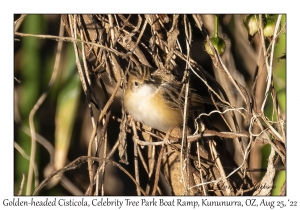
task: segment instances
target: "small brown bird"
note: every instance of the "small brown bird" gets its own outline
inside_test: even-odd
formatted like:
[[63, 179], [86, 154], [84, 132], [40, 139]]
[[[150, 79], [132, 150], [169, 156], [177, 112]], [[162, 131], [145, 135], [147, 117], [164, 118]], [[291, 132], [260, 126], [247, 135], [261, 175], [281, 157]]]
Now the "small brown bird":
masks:
[[[183, 123], [184, 97], [184, 94], [181, 94], [182, 85], [176, 82], [168, 82], [162, 81], [162, 78], [151, 76], [149, 67], [143, 66], [138, 66], [129, 71], [129, 76], [127, 85], [124, 96], [124, 105], [129, 114], [136, 120], [156, 129], [167, 132], [175, 128], [181, 127]], [[189, 113], [194, 110], [203, 111], [204, 109], [204, 103], [212, 104], [211, 99], [205, 99], [191, 91], [189, 95], [188, 106]]]

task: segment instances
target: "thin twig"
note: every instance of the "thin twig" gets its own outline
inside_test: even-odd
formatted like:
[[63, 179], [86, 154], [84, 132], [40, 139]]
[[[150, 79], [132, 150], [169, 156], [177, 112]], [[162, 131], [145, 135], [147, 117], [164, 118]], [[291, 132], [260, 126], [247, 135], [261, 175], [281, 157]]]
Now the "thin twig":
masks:
[[[201, 161], [200, 150], [200, 146], [198, 140], [196, 144], [197, 146], [197, 150], [198, 166], [200, 174], [200, 182], [202, 183], [204, 182], [201, 166]], [[204, 193], [205, 196], [207, 196], [207, 191], [205, 186], [203, 185], [202, 184], [202, 189]]]
[[[189, 93], [189, 72], [190, 71], [186, 70], [186, 76], [188, 79], [187, 84], [186, 82], [185, 99], [184, 113], [183, 120], [184, 118], [183, 129], [183, 133], [182, 138], [184, 143], [182, 145], [182, 151], [184, 146], [186, 147], [185, 162], [186, 166], [187, 180], [183, 179], [184, 181], [185, 192], [186, 190], [187, 192], [190, 186], [189, 184], [190, 182], [190, 173], [189, 168], [190, 159], [189, 161], [190, 147], [190, 143], [185, 143], [187, 142], [186, 135], [186, 128], [185, 128], [187, 117], [187, 109]], [[187, 18], [187, 15], [184, 15], [184, 24], [186, 40], [187, 52], [187, 61], [191, 60], [190, 59], [190, 45], [192, 40], [191, 27], [190, 23]], [[183, 172], [183, 164], [181, 161], [181, 169]], [[186, 62], [186, 69], [188, 69], [188, 65]], [[186, 184], [185, 182], [186, 180]]]
[[113, 18], [111, 14], [108, 14], [109, 23], [110, 27], [110, 31], [112, 43], [115, 43], [115, 35], [114, 31]]
[[[135, 125], [134, 126], [134, 121], [135, 120], [131, 119], [131, 126], [132, 124], [134, 134], [132, 138], [133, 138], [134, 146], [134, 164], [135, 178], [137, 183], [140, 184], [139, 172], [138, 161], [138, 150], [137, 152], [138, 145], [136, 139], [138, 139], [137, 131]], [[138, 189], [140, 188], [135, 189], [137, 190], [137, 195], [140, 196], [141, 194], [140, 190]]]
[[[107, 112], [111, 105], [114, 100], [114, 98], [117, 93], [122, 81], [123, 80], [119, 79], [111, 96], [107, 103], [105, 105], [99, 116], [97, 124], [94, 128], [89, 141], [88, 152], [88, 156], [91, 157], [92, 149], [92, 144], [95, 138], [96, 133], [99, 122], [100, 123]], [[93, 177], [92, 166], [92, 162], [90, 158], [88, 161], [88, 166], [90, 181], [90, 183], [93, 183]]]
[[[50, 141], [45, 138], [40, 134], [36, 132], [36, 141], [42, 145], [48, 152], [50, 157], [49, 160], [50, 158], [49, 164], [52, 165], [54, 164], [54, 147], [50, 142]], [[25, 134], [26, 134], [31, 137], [30, 129], [27, 126], [23, 125], [22, 124], [21, 129]]]
[[47, 35], [43, 35], [29, 34], [25, 33], [15, 32], [14, 34], [15, 36], [26, 37], [33, 37], [45, 39], [50, 39], [58, 41], [60, 40], [63, 41], [72, 42], [81, 43], [81, 42], [86, 44], [101, 48], [102, 48], [107, 51], [109, 51], [118, 55], [122, 57], [126, 57], [126, 54], [122, 53], [118, 51], [102, 45], [100, 44], [95, 43], [78, 39], [69, 37], [57, 36]]
[[[30, 157], [17, 142], [14, 142], [14, 147], [22, 156], [24, 158], [29, 161], [30, 161]], [[34, 165], [34, 169], [33, 171], [35, 175], [35, 181], [37, 184], [39, 175], [38, 168], [38, 167], [36, 163]]]
[[18, 194], [18, 196], [21, 196], [22, 194], [23, 189], [25, 181], [25, 175], [26, 174], [22, 173], [22, 179], [20, 187]]
[[[43, 94], [40, 97], [34, 106], [29, 115], [29, 121], [31, 137], [32, 140], [31, 147], [30, 162], [28, 172], [27, 186], [26, 191], [26, 195], [30, 195], [31, 193], [32, 180], [33, 172], [33, 166], [35, 162], [36, 146], [36, 135], [34, 123], [34, 117], [36, 112], [47, 97], [48, 93], [52, 87], [54, 82], [56, 79], [59, 65], [61, 57], [61, 52], [63, 44], [63, 42], [59, 41], [57, 46], [57, 50], [52, 75], [47, 88]], [[64, 27], [61, 21], [60, 26], [59, 36], [62, 36], [64, 32]]]
[[116, 167], [118, 168], [126, 174], [136, 185], [141, 191], [143, 195], [147, 195], [145, 191], [144, 191], [130, 174], [129, 172], [124, 169], [121, 165], [111, 160], [102, 158], [92, 157], [85, 156], [81, 156], [72, 162], [61, 169], [56, 171], [41, 182], [39, 186], [38, 185], [33, 193], [33, 195], [35, 195], [44, 187], [50, 182], [52, 178], [58, 175], [60, 175], [66, 172], [66, 171], [73, 170], [77, 168], [82, 164], [88, 162], [88, 160], [100, 162], [104, 161], [111, 165]]
[[[268, 56], [265, 47], [265, 45], [262, 46], [264, 50], [263, 49], [265, 60], [265, 61], [268, 73], [268, 77], [266, 89], [265, 93], [265, 97], [262, 103], [261, 109], [262, 113], [264, 113], [264, 109], [267, 98], [268, 93], [271, 86], [272, 71], [273, 59], [274, 50], [275, 44], [275, 40], [277, 33], [278, 30], [280, 25], [280, 22], [282, 15], [278, 15], [278, 16], [275, 28], [273, 37], [273, 41], [271, 44], [271, 51], [269, 57], [270, 55], [270, 60], [268, 63]], [[262, 26], [261, 28], [261, 35], [262, 39], [264, 38], [262, 30]], [[260, 19], [262, 19], [261, 16], [260, 14]], [[264, 44], [264, 41], [263, 42]]]
[[14, 20], [14, 32], [16, 32], [19, 28], [27, 15], [23, 15], [25, 14], [21, 15], [15, 22]]
[[131, 51], [134, 52], [139, 43], [141, 39], [141, 37], [142, 37], [148, 22], [146, 21], [145, 21], [141, 31], [135, 44]]
[[[156, 169], [155, 174], [155, 179], [153, 188], [152, 193], [151, 195], [154, 196], [156, 195], [156, 191], [158, 186], [159, 177], [161, 165], [162, 159], [165, 149], [164, 145], [163, 145], [160, 152], [158, 157]], [[168, 138], [167, 135], [166, 138]]]
[[[212, 153], [214, 158], [216, 162], [217, 168], [218, 168], [222, 178], [224, 178], [221, 180], [225, 183], [224, 187], [225, 185], [225, 191], [227, 195], [227, 196], [231, 195], [231, 190], [229, 189], [233, 189], [229, 181], [227, 180], [225, 172], [222, 164], [220, 160], [220, 157], [218, 155], [214, 144], [212, 144]], [[210, 142], [212, 142], [211, 140]]]

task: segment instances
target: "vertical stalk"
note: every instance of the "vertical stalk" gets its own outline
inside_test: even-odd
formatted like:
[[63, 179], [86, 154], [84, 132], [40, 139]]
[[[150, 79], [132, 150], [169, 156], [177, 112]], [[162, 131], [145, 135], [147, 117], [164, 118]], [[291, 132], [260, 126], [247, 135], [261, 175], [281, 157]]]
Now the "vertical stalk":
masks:
[[215, 15], [214, 28], [214, 37], [218, 37], [218, 28], [219, 22], [218, 15]]

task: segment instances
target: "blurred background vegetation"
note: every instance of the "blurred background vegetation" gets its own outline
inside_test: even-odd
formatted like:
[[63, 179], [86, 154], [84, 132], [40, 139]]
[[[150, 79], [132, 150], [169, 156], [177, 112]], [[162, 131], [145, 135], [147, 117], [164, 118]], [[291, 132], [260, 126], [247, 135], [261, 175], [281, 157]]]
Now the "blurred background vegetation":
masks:
[[[35, 189], [39, 183], [56, 170], [63, 167], [78, 157], [87, 155], [87, 151], [92, 125], [87, 101], [80, 82], [76, 65], [73, 43], [64, 41], [61, 50], [61, 56], [57, 70], [57, 75], [52, 87], [48, 89], [54, 69], [58, 46], [58, 41], [49, 38], [25, 37], [15, 36], [14, 45], [14, 139], [15, 143], [14, 158], [14, 194], [26, 195], [29, 161], [31, 150], [31, 142], [29, 120], [30, 113], [42, 94], [46, 91], [47, 96], [36, 112], [34, 118], [34, 124], [37, 135], [37, 139], [34, 178], [31, 189]], [[239, 39], [249, 40], [246, 29], [242, 26], [243, 20], [247, 15], [227, 15], [219, 16], [222, 29], [221, 35], [227, 45], [226, 49], [233, 57], [236, 68], [243, 77], [246, 83], [251, 87], [256, 63], [255, 59], [248, 57]], [[89, 180], [87, 164], [83, 164], [79, 169], [69, 171], [60, 177], [60, 181], [52, 182], [39, 193], [42, 195], [83, 195], [89, 186]], [[17, 32], [29, 34], [53, 35], [58, 37], [61, 27], [61, 15], [27, 15], [23, 18], [19, 15], [15, 15], [14, 20], [22, 19], [17, 27]], [[275, 46], [273, 68], [274, 83], [282, 116], [285, 120], [286, 106], [286, 33], [282, 32]], [[106, 195], [136, 195], [135, 186], [130, 179], [117, 169], [113, 167], [109, 167], [106, 172], [106, 182], [105, 189]], [[212, 63], [209, 56], [205, 51], [203, 45], [204, 39], [194, 23], [193, 28], [194, 37], [192, 45], [193, 59], [202, 65], [208, 72], [212, 71]], [[270, 145], [259, 146], [255, 154], [255, 162], [259, 162], [257, 168], [267, 168], [267, 159], [270, 153]], [[115, 120], [110, 120], [108, 127], [113, 131], [108, 133], [109, 148], [118, 140], [119, 122]], [[285, 182], [286, 174], [285, 170], [280, 170], [276, 172], [275, 188], [271, 195], [279, 195], [281, 186]], [[112, 117], [121, 118], [121, 90], [112, 105]], [[106, 103], [107, 99], [96, 77], [91, 77], [93, 85], [100, 100], [100, 104]], [[248, 47], [256, 52], [260, 37], [255, 36], [247, 42]], [[214, 19], [210, 17], [214, 15], [204, 15], [203, 20], [209, 32], [214, 30], [213, 25], [208, 22]], [[273, 108], [266, 108], [265, 114], [269, 119], [273, 119]], [[110, 95], [115, 84], [113, 81], [111, 87], [108, 86], [108, 94]], [[283, 15], [281, 26], [285, 24], [287, 16]], [[272, 107], [272, 101], [269, 97], [267, 107]], [[19, 192], [23, 178], [24, 183], [23, 190]], [[113, 158], [116, 162], [120, 161], [117, 154]], [[264, 172], [258, 172], [258, 177], [263, 177]], [[128, 165], [129, 172], [133, 172], [133, 168]], [[99, 115], [99, 111], [95, 110], [95, 116]], [[105, 82], [109, 83], [108, 78], [104, 78]], [[132, 152], [129, 145], [128, 153]], [[63, 36], [68, 36], [65, 31]], [[251, 67], [253, 72], [248, 72]], [[242, 29], [242, 32], [235, 32]], [[239, 37], [242, 33], [243, 37]]]

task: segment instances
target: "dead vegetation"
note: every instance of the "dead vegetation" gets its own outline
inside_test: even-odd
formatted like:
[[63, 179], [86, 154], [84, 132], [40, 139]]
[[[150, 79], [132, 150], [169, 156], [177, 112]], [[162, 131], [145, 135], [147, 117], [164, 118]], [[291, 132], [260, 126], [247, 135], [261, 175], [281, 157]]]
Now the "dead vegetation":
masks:
[[[135, 187], [136, 195], [270, 195], [273, 187], [276, 172], [286, 167], [286, 143], [285, 114], [281, 110], [274, 85], [273, 63], [275, 62], [274, 49], [280, 36], [285, 30], [285, 23], [281, 22], [282, 16], [276, 16], [274, 35], [267, 38], [263, 36], [264, 31], [263, 15], [257, 15], [258, 32], [249, 40], [242, 24], [242, 17], [238, 15], [219, 15], [217, 23], [214, 15], [165, 15], [161, 14], [135, 15], [107, 14], [105, 15], [61, 15], [62, 28], [59, 36], [28, 34], [15, 31], [15, 37], [21, 39], [28, 36], [58, 40], [58, 49], [63, 42], [72, 42], [80, 81], [86, 100], [85, 105], [89, 110], [91, 126], [86, 156], [81, 156], [60, 168], [57, 168], [36, 187], [33, 194], [37, 195], [53, 178], [59, 176], [62, 183], [66, 172], [71, 173], [83, 163], [87, 163], [89, 184], [85, 189], [84, 195], [107, 195], [109, 167], [113, 166], [121, 170], [123, 174], [129, 178]], [[191, 119], [185, 119], [184, 128], [169, 135], [162, 132], [153, 130], [128, 118], [122, 104], [122, 96], [126, 81], [128, 70], [134, 66], [142, 64], [157, 69], [154, 74], [160, 74], [171, 80], [179, 80], [183, 85], [182, 91], [188, 97], [189, 88], [193, 88], [215, 101], [222, 102], [228, 106], [220, 108], [209, 106], [204, 113], [198, 113]], [[34, 123], [30, 123], [31, 149], [27, 188], [27, 194], [31, 194], [30, 188], [34, 170], [36, 143], [40, 139], [35, 130]], [[31, 122], [55, 81], [58, 67], [55, 67], [47, 89], [35, 105], [29, 117]], [[209, 39], [218, 27], [217, 34], [225, 40], [226, 48], [224, 54], [220, 56]], [[270, 145], [267, 168], [261, 168], [257, 150], [260, 145]], [[213, 54], [209, 55], [204, 52], [203, 41], [208, 43]], [[113, 140], [109, 138], [111, 132], [118, 133], [118, 140]], [[271, 110], [272, 119], [267, 118], [266, 109]], [[110, 121], [117, 122], [118, 127], [109, 125]], [[15, 27], [21, 22], [22, 16], [15, 23]], [[121, 112], [119, 116], [113, 112], [117, 109]], [[261, 178], [256, 172], [265, 172]], [[188, 108], [186, 103], [184, 110], [185, 115]], [[115, 107], [111, 107], [114, 102], [119, 102]], [[284, 186], [280, 194], [285, 195]], [[94, 80], [99, 82], [95, 88]], [[62, 35], [65, 29], [67, 36]], [[76, 191], [69, 190], [72, 195]], [[99, 97], [99, 90], [103, 97]]]

